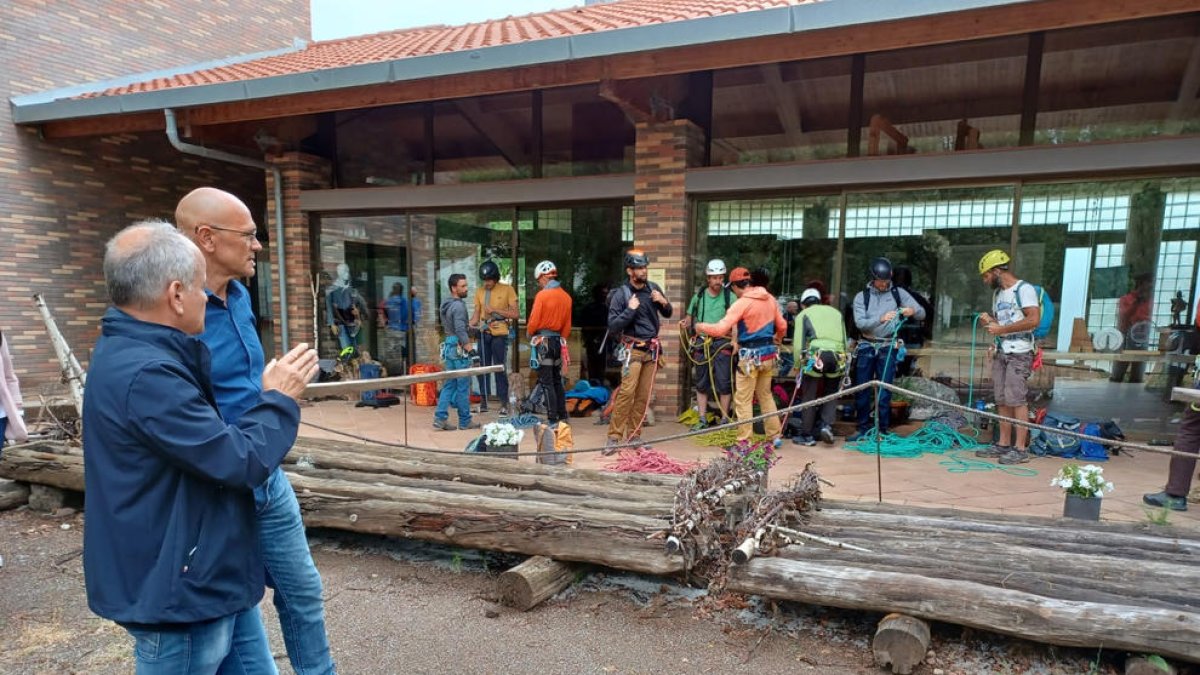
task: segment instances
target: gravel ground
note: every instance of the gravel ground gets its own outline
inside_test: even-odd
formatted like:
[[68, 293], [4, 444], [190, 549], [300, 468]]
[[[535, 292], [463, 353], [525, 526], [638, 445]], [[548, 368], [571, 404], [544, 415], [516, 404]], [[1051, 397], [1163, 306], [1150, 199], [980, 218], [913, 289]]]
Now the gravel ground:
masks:
[[[526, 614], [496, 604], [494, 576], [519, 561], [519, 557], [464, 551], [376, 537], [318, 530], [309, 539], [326, 583], [328, 626], [340, 673], [725, 673], [757, 671], [830, 675], [883, 673], [873, 665], [868, 643], [879, 614], [831, 610], [730, 595], [715, 600], [703, 592], [653, 578], [593, 569], [570, 588]], [[47, 516], [21, 509], [0, 514], [0, 673], [132, 673], [131, 643], [122, 629], [91, 614], [86, 605], [81, 566], [82, 514]], [[1057, 649], [953, 626], [935, 625], [930, 663], [916, 668], [916, 675], [996, 673], [1117, 673], [1121, 655], [1104, 653], [1094, 667], [1095, 652]], [[263, 611], [281, 672], [290, 673], [268, 594]]]

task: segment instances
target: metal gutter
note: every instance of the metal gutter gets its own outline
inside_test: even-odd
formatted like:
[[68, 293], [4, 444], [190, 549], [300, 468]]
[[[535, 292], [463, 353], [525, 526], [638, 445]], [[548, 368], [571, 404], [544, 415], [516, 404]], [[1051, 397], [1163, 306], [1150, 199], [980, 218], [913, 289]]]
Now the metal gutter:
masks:
[[271, 171], [273, 175], [275, 210], [275, 221], [276, 239], [274, 248], [277, 260], [282, 348], [285, 352], [290, 346], [288, 322], [286, 270], [284, 243], [282, 176], [278, 168], [264, 161], [185, 142], [180, 139], [175, 113], [171, 108], [163, 109], [166, 127], [166, 134], [170, 144], [182, 153], [214, 160]]
[[[872, 0], [827, 0], [813, 3], [604, 31], [497, 46], [233, 82], [183, 87], [85, 99], [67, 98], [47, 99], [54, 91], [10, 99], [14, 124], [30, 124], [76, 118], [255, 100], [275, 96], [304, 94], [502, 69], [522, 67], [746, 39], [806, 33], [812, 31], [1025, 3], [1033, 0], [913, 0], [901, 3], [879, 3]], [[96, 91], [94, 86], [86, 85], [88, 91]]]

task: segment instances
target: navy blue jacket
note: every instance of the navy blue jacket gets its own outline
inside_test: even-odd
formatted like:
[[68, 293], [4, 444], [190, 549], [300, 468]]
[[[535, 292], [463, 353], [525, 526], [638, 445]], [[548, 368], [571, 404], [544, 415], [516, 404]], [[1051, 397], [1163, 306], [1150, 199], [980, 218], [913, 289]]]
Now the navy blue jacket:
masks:
[[294, 443], [299, 423], [298, 404], [279, 392], [268, 391], [233, 425], [227, 425], [218, 414], [209, 373], [209, 350], [197, 339], [170, 327], [143, 322], [119, 310], [109, 309], [102, 320], [102, 332], [90, 364], [83, 408], [86, 508], [83, 560], [89, 607], [97, 614], [122, 624], [188, 623], [222, 617], [257, 605], [264, 593], [264, 577], [252, 489], [264, 481]]

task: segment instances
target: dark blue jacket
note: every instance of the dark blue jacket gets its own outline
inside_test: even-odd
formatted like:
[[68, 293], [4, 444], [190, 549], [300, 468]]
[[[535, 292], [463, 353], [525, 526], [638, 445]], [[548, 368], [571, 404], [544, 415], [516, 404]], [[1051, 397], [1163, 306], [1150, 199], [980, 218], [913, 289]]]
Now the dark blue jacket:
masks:
[[140, 321], [119, 310], [109, 308], [90, 364], [83, 408], [86, 508], [83, 560], [89, 607], [97, 614], [123, 624], [189, 623], [222, 617], [255, 606], [263, 596], [264, 578], [252, 491], [280, 463], [296, 437], [299, 420], [298, 404], [278, 392], [269, 391], [233, 425], [227, 425], [218, 413], [209, 376], [210, 352], [199, 340], [170, 327]]

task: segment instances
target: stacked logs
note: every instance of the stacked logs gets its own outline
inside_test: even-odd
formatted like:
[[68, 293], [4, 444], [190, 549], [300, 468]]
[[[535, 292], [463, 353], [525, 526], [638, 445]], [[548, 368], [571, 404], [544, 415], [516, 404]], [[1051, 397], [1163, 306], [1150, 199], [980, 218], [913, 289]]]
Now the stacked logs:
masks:
[[[1186, 528], [1136, 524], [1091, 523], [825, 501], [792, 532], [783, 532], [793, 543], [764, 558], [763, 553], [728, 569], [726, 590], [837, 607], [906, 614], [1056, 644], [1147, 652], [1200, 662], [1200, 532]], [[435, 541], [457, 546], [507, 551], [662, 575], [679, 575], [685, 570], [684, 557], [666, 553], [664, 537], [671, 532], [678, 477], [613, 473], [557, 467], [465, 454], [438, 454], [303, 438], [289, 456], [288, 471], [309, 525]], [[7, 447], [0, 462], [0, 477], [82, 491], [82, 455], [51, 443]], [[564, 571], [539, 566], [529, 569], [530, 589], [512, 591], [518, 602], [527, 602], [568, 577]], [[737, 541], [723, 550], [731, 556]]]

